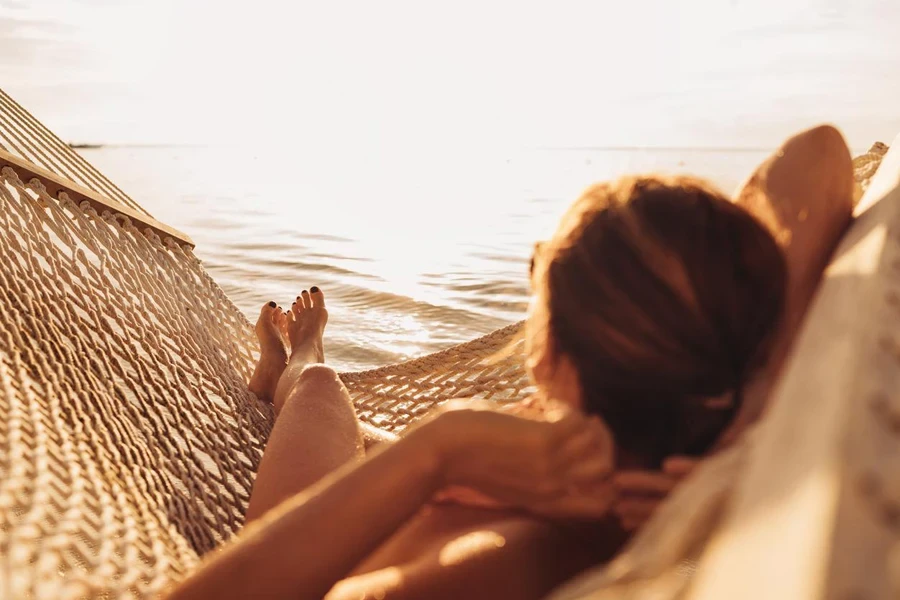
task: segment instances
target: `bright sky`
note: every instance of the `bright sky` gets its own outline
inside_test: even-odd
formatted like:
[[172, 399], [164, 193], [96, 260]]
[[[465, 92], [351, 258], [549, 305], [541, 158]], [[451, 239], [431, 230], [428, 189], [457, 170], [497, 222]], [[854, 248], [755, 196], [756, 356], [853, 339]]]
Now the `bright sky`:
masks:
[[893, 0], [594, 0], [590, 1], [468, 0], [441, 3], [416, 0], [314, 0], [0, 0], [0, 85], [67, 140], [87, 142], [200, 143], [290, 141], [310, 147], [535, 146], [771, 146], [793, 129], [826, 120], [840, 125], [856, 148], [878, 139], [889, 141], [900, 129], [900, 2]]

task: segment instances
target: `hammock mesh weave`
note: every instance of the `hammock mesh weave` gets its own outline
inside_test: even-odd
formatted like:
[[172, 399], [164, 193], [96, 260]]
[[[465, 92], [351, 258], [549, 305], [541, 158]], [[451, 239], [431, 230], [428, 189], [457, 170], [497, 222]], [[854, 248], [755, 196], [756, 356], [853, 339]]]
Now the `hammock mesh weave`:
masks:
[[[252, 484], [273, 419], [271, 409], [246, 389], [258, 349], [251, 325], [204, 270], [190, 248], [137, 227], [126, 217], [75, 203], [67, 194], [52, 198], [38, 179], [23, 181], [17, 169], [6, 165], [0, 172], [0, 556], [0, 589], [6, 598], [151, 597], [192, 570], [203, 555], [233, 536], [241, 527]], [[441, 402], [457, 397], [517, 400], [530, 391], [521, 363], [521, 322], [474, 341], [405, 363], [343, 376], [363, 420], [386, 431], [398, 431]], [[139, 207], [0, 91], [0, 145], [5, 150], [146, 215]], [[15, 131], [10, 123], [26, 123]]]
[[[1, 596], [11, 598], [147, 597], [189, 572], [201, 556], [234, 535], [241, 526], [256, 469], [274, 418], [269, 408], [246, 389], [258, 349], [251, 325], [207, 274], [189, 248], [140, 230], [125, 217], [98, 212], [85, 202], [78, 206], [65, 194], [51, 199], [40, 180], [22, 181], [17, 170], [6, 165], [0, 173], [0, 513]], [[492, 357], [514, 340], [521, 325], [514, 325], [478, 340], [403, 364], [343, 375], [363, 421], [395, 433], [440, 402], [457, 397], [519, 399], [528, 383], [515, 353], [496, 362]], [[60, 145], [52, 157], [66, 156], [74, 170], [63, 174], [75, 179], [76, 153]], [[8, 143], [3, 148], [37, 164], [42, 159]], [[101, 192], [112, 188], [83, 174], [78, 180]]]

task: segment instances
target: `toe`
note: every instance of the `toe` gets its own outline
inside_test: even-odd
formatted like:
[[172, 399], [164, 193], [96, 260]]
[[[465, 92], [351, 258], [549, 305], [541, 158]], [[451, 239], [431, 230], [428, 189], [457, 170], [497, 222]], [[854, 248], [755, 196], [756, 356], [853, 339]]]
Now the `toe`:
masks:
[[280, 332], [285, 338], [287, 335], [287, 329], [289, 324], [294, 314], [288, 311], [282, 313], [279, 311], [278, 323]]
[[273, 347], [281, 344], [280, 328], [278, 318], [282, 314], [275, 302], [269, 302], [261, 307], [260, 316], [256, 326], [257, 337], [264, 348]]
[[310, 294], [307, 290], [303, 290], [302, 293], [302, 297], [304, 304], [305, 308], [312, 308], [312, 302]]
[[313, 286], [310, 291], [311, 291], [311, 296], [312, 306], [322, 308], [325, 306], [325, 301], [324, 294], [320, 288]]
[[260, 320], [264, 321], [272, 318], [273, 311], [278, 307], [274, 300], [263, 305], [260, 311]]

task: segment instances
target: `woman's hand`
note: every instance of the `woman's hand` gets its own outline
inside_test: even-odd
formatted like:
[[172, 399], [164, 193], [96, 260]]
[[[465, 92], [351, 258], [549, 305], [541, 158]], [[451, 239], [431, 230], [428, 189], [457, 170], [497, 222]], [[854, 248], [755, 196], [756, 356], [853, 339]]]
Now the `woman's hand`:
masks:
[[438, 453], [442, 485], [447, 486], [459, 485], [473, 488], [505, 503], [547, 516], [559, 517], [596, 518], [608, 514], [615, 493], [609, 479], [613, 466], [613, 446], [611, 434], [599, 419], [586, 417], [574, 412], [551, 424], [475, 407], [443, 412], [418, 431], [421, 436], [429, 436]]
[[662, 471], [620, 471], [612, 478], [619, 492], [619, 496], [611, 512], [618, 517], [623, 528], [627, 531], [635, 530], [644, 524], [652, 515], [659, 505], [686, 476], [690, 474], [700, 460], [688, 457], [678, 456], [664, 460]]

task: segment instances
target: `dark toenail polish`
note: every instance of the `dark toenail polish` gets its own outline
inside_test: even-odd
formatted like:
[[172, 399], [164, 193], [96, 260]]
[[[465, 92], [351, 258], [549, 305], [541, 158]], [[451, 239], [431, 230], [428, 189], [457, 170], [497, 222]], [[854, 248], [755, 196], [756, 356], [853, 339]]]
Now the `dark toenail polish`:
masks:
[[303, 290], [302, 294], [303, 293], [304, 294], [308, 294], [308, 291], [307, 290]]
[[296, 302], [294, 302], [293, 301], [292, 306], [295, 306], [296, 304]]
[[268, 304], [271, 308], [275, 308], [277, 305], [274, 301], [270, 301]]
[[315, 286], [314, 286], [310, 288], [311, 293], [317, 293], [319, 292], [319, 288]]

